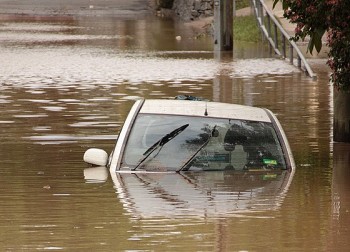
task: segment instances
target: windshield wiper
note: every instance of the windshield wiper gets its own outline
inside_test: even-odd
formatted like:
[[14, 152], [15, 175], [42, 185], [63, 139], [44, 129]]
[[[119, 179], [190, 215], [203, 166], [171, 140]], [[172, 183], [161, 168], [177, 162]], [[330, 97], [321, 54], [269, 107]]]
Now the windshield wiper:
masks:
[[[136, 170], [139, 166], [143, 164], [144, 162], [156, 149], [161, 148], [167, 143], [174, 138], [183, 131], [189, 126], [189, 124], [185, 124], [162, 137], [161, 139], [156, 142], [143, 153], [144, 157], [140, 159], [138, 163], [132, 170]], [[159, 149], [158, 154], [160, 151]]]
[[208, 139], [195, 151], [193, 155], [190, 156], [190, 157], [184, 164], [181, 168], [177, 170], [177, 172], [184, 171], [185, 171], [189, 170], [191, 162], [195, 159], [196, 155], [207, 145], [212, 137], [215, 136], [216, 129], [216, 125], [215, 125], [212, 130], [208, 137]]

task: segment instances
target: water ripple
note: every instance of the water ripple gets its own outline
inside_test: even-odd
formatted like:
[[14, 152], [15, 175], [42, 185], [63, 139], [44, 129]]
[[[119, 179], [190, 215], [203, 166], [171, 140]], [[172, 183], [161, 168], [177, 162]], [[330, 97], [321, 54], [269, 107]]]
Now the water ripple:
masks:
[[118, 135], [93, 135], [85, 136], [57, 134], [54, 134], [50, 135], [46, 135], [36, 136], [38, 135], [26, 137], [21, 137], [24, 139], [28, 139], [32, 141], [37, 144], [46, 145], [66, 144], [69, 143], [77, 143], [78, 141], [87, 140], [95, 140], [93, 141], [100, 140], [113, 140], [117, 139]]
[[4, 48], [2, 52], [2, 60], [8, 62], [0, 70], [0, 81], [14, 85], [20, 80], [23, 80], [19, 85], [37, 89], [38, 87], [58, 85], [67, 86], [73, 83], [86, 83], [115, 84], [128, 82], [131, 83], [140, 83], [168, 81], [199, 80], [212, 79], [217, 71], [217, 62], [211, 59], [191, 59], [163, 58], [153, 57], [148, 55], [136, 54], [132, 56], [123, 53], [115, 54], [107, 54], [96, 49], [92, 50], [86, 49], [71, 49], [57, 50], [33, 49], [30, 53], [25, 49], [19, 49], [13, 50]]
[[253, 77], [259, 75], [283, 75], [301, 71], [294, 66], [285, 61], [278, 59], [245, 59], [243, 60], [238, 60], [232, 63], [228, 64], [223, 68], [227, 70], [227, 68], [231, 69], [232, 71], [230, 75], [232, 77], [248, 77], [246, 78]]

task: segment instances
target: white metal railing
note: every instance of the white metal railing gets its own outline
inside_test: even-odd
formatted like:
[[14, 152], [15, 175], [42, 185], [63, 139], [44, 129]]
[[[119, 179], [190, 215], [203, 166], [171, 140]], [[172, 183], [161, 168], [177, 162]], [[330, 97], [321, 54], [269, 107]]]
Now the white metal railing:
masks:
[[[251, 0], [254, 11], [260, 28], [263, 34], [268, 41], [270, 45], [270, 51], [274, 50], [275, 53], [285, 59], [287, 58], [287, 43], [289, 46], [289, 51], [288, 56], [290, 63], [294, 65], [294, 50], [296, 53], [296, 66], [301, 69], [307, 72], [309, 76], [315, 79], [316, 75], [312, 70], [305, 58], [303, 54], [300, 50], [297, 45], [294, 41], [290, 40], [290, 35], [288, 34], [277, 20], [274, 15], [266, 5], [264, 0]], [[280, 33], [280, 39], [281, 45], [279, 45], [278, 33]], [[273, 33], [271, 30], [271, 22], [273, 26]], [[267, 22], [265, 26], [265, 21]], [[266, 21], [265, 19], [266, 15]]]

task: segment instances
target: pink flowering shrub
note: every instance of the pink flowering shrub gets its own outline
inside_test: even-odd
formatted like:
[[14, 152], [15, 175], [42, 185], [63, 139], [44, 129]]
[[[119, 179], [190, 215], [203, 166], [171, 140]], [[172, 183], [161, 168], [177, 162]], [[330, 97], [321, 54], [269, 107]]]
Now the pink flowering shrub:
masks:
[[312, 52], [314, 47], [318, 53], [322, 47], [322, 37], [327, 31], [327, 44], [330, 48], [328, 64], [332, 71], [331, 79], [336, 87], [341, 90], [350, 90], [350, 1], [347, 0], [274, 0], [274, 6], [280, 1], [282, 2], [284, 13], [284, 17], [290, 20], [290, 22], [296, 24], [295, 35], [292, 40], [296, 41], [300, 39], [304, 40], [306, 36], [310, 36], [310, 40], [308, 46], [308, 51]]

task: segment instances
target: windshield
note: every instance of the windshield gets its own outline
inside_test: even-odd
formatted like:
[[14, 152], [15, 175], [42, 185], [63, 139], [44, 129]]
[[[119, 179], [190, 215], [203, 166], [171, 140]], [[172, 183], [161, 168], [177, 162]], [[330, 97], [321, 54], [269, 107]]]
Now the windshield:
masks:
[[[139, 114], [130, 133], [125, 149], [122, 161], [121, 168], [133, 169], [151, 171], [210, 170], [255, 170], [278, 169], [286, 169], [286, 166], [281, 146], [278, 139], [275, 131], [271, 123], [204, 117], [178, 116], [171, 115], [149, 114]], [[160, 146], [158, 143], [163, 142], [174, 130], [182, 128], [176, 135], [167, 140], [166, 144]], [[151, 147], [152, 153], [148, 153]]]

